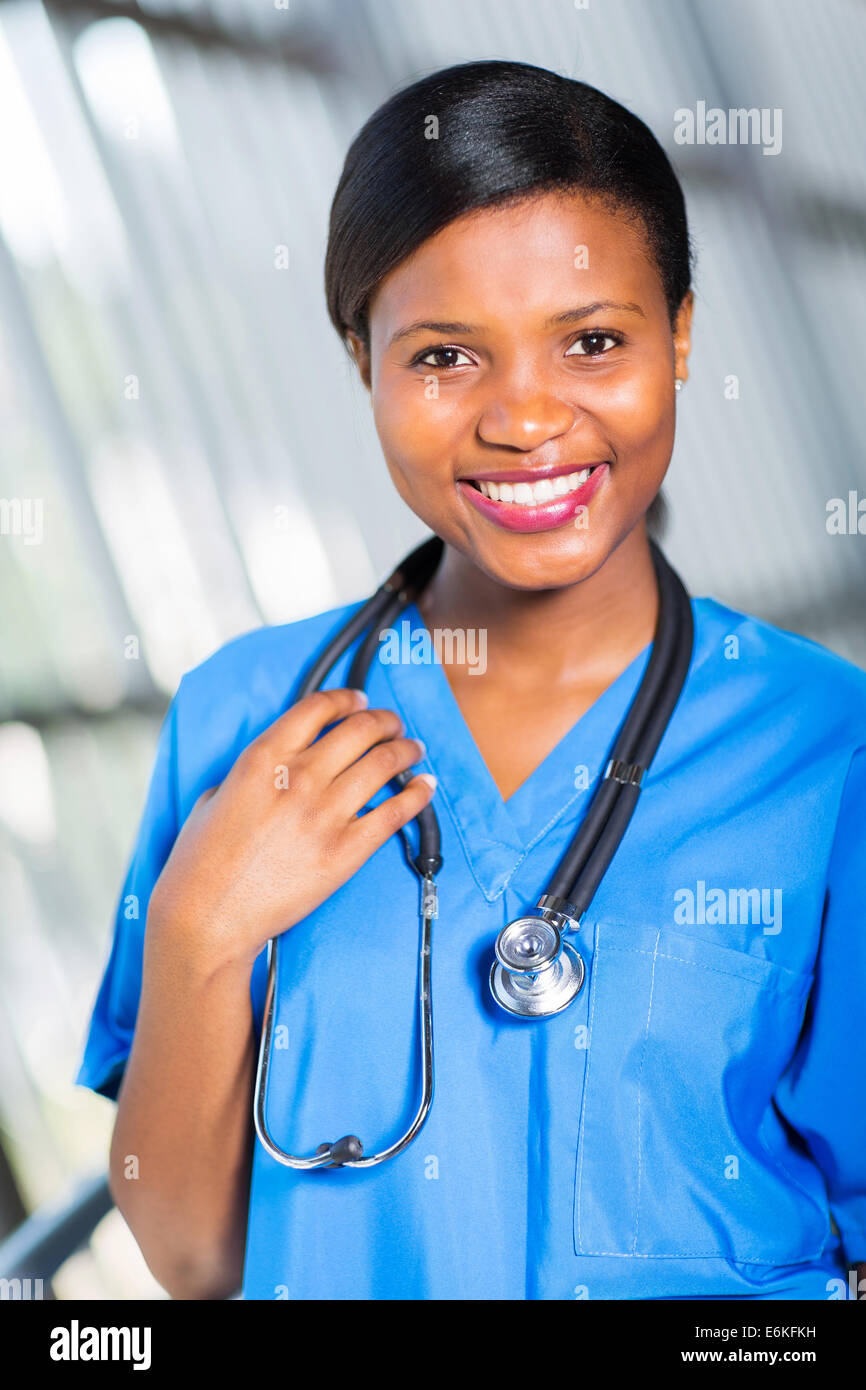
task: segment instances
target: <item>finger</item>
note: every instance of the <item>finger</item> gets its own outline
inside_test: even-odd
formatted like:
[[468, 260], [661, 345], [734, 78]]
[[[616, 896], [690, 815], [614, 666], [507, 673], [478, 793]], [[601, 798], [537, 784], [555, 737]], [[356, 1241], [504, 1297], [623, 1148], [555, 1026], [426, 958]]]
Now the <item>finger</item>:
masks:
[[316, 691], [305, 697], [280, 716], [249, 745], [247, 751], [253, 750], [254, 757], [261, 750], [268, 759], [276, 750], [285, 758], [309, 747], [328, 725], [366, 708], [368, 696], [362, 691], [341, 687], [332, 690]]
[[405, 737], [390, 739], [375, 746], [334, 780], [331, 789], [331, 795], [347, 817], [356, 815], [361, 808], [398, 773], [405, 771], [421, 761], [426, 754], [426, 750], [420, 740]]
[[346, 832], [346, 842], [349, 847], [349, 853], [358, 855], [359, 866], [389, 838], [416, 817], [432, 799], [436, 785], [436, 779], [430, 773], [422, 773], [414, 777], [407, 787], [364, 815], [356, 817]]
[[349, 715], [326, 733], [311, 747], [296, 758], [296, 766], [308, 765], [320, 777], [329, 783], [336, 779], [375, 745], [400, 736], [404, 733], [402, 721], [394, 710], [377, 708], [362, 711]]

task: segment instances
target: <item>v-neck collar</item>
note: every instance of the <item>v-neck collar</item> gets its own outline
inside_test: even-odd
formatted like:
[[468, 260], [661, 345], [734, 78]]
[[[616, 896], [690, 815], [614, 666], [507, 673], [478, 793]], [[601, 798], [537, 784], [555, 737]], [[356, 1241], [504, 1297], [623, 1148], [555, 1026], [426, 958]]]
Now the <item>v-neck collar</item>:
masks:
[[[439, 661], [381, 663], [408, 734], [421, 738], [427, 747], [426, 763], [439, 779], [434, 806], [447, 809], [479, 887], [490, 902], [502, 893], [528, 853], [565, 815], [578, 824], [606, 763], [609, 749], [642, 677], [652, 647], [648, 644], [584, 713], [513, 794], [504, 800], [465, 720]], [[427, 630], [416, 604], [411, 603], [400, 616], [408, 625], [409, 642], [400, 642], [401, 656], [429, 648], [429, 642], [412, 643], [413, 634]]]

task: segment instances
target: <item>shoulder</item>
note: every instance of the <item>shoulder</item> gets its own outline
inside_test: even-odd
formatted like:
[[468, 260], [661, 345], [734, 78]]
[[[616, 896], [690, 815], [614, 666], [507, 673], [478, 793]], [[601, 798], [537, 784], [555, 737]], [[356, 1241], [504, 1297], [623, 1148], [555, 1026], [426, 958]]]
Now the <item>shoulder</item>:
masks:
[[775, 714], [782, 734], [786, 719], [795, 720], [800, 731], [810, 725], [816, 736], [831, 730], [853, 747], [866, 743], [866, 671], [815, 641], [786, 630], [770, 622], [727, 606], [707, 596], [692, 599], [696, 630], [696, 651], [693, 666], [697, 684], [725, 685], [732, 703], [747, 702], [755, 709]]
[[232, 639], [183, 676], [172, 704], [173, 751], [177, 766], [179, 804], [183, 812], [203, 789], [223, 779], [243, 748], [292, 705], [300, 677], [320, 649], [339, 632], [351, 615], [362, 605], [359, 601], [290, 624], [263, 626]]
[[304, 667], [323, 646], [337, 634], [363, 602], [358, 602], [331, 609], [305, 619], [285, 624], [264, 626], [244, 633], [229, 641], [183, 676], [181, 686], [185, 705], [217, 696], [248, 694], [253, 699], [288, 698]]

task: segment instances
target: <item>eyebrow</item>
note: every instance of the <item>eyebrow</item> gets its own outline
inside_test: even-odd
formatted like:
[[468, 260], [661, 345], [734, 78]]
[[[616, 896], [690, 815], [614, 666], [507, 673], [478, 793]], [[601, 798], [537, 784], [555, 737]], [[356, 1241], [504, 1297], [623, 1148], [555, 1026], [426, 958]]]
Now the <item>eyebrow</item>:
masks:
[[[643, 310], [636, 303], [624, 303], [607, 300], [600, 300], [565, 311], [547, 320], [544, 327], [548, 328], [570, 323], [575, 323], [603, 310], [617, 310], [633, 312], [645, 318]], [[444, 321], [423, 320], [412, 323], [396, 331], [389, 340], [388, 347], [418, 332], [423, 331], [446, 335], [473, 334], [480, 332], [480, 326], [458, 321]]]

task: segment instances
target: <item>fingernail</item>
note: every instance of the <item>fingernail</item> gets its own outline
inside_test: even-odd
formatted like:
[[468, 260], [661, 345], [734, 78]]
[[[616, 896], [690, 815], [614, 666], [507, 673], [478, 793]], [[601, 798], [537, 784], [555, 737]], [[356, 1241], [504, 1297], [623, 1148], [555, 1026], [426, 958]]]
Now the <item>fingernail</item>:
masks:
[[426, 744], [422, 740], [418, 738], [414, 738], [414, 740], [419, 746], [421, 750], [421, 754], [420, 757], [422, 758], [426, 757], [427, 751]]
[[437, 783], [437, 779], [433, 774], [427, 773], [418, 774], [418, 778], [430, 786], [431, 790], [435, 790]]
[[368, 706], [369, 700], [367, 693], [362, 689], [355, 688], [354, 692], [360, 703], [364, 706]]

